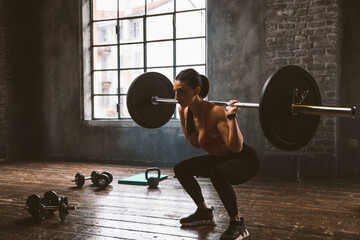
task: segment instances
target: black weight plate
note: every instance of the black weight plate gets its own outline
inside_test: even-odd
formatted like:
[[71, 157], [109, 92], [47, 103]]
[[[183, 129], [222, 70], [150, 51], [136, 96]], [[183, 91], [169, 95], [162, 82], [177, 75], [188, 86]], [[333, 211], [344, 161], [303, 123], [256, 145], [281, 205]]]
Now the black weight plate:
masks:
[[100, 173], [97, 171], [92, 171], [91, 175], [91, 179], [92, 183], [96, 185], [97, 184]]
[[60, 198], [59, 213], [60, 217], [62, 221], [65, 221], [67, 215], [69, 214], [68, 209], [68, 201], [67, 197], [63, 196]]
[[[48, 202], [48, 206], [59, 206], [59, 195], [54, 191], [47, 191], [44, 195], [44, 197], [47, 201]], [[52, 213], [56, 211], [57, 210], [48, 210], [49, 213]]]
[[298, 88], [298, 96], [301, 96], [307, 89], [309, 92], [301, 104], [310, 105], [321, 105], [321, 97], [320, 92], [315, 80], [308, 71], [298, 66], [290, 66], [282, 67], [267, 79], [262, 90], [259, 108], [259, 115], [262, 129], [269, 142], [280, 149], [285, 150], [296, 150], [306, 145], [314, 135], [317, 129], [321, 116], [299, 115], [292, 115], [290, 109], [293, 99], [294, 90]]
[[28, 197], [26, 201], [26, 207], [29, 214], [38, 220], [44, 220], [46, 216], [46, 212], [44, 208], [44, 206], [46, 206], [48, 204], [46, 199], [43, 197], [38, 196], [40, 195], [34, 194]]
[[152, 104], [151, 99], [154, 95], [160, 98], [169, 98], [174, 99], [174, 93], [173, 86], [169, 79], [165, 76], [159, 73], [155, 72], [146, 72], [135, 79], [130, 86], [127, 95], [127, 107], [130, 115], [135, 122], [139, 125], [146, 128], [157, 128], [162, 126], [170, 120], [174, 113], [176, 105], [174, 104], [163, 103], [159, 103], [156, 105]]
[[82, 187], [84, 185], [85, 181], [85, 177], [83, 173], [77, 173], [75, 176], [75, 182], [78, 187]]
[[104, 175], [100, 175], [98, 178], [97, 186], [101, 187], [99, 188], [104, 188], [109, 185], [110, 181], [109, 177], [107, 175], [103, 174]]
[[109, 184], [113, 181], [113, 177], [111, 173], [109, 171], [105, 171], [100, 174], [104, 174], [108, 176], [110, 181]]

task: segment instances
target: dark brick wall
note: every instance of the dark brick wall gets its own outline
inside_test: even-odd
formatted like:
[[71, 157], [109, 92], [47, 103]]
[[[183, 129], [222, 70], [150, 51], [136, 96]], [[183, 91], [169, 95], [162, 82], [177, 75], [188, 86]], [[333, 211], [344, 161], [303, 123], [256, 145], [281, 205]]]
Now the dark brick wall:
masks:
[[[42, 156], [80, 157], [93, 159], [116, 160], [120, 158], [140, 164], [152, 161], [170, 164], [196, 153], [182, 136], [180, 128], [163, 128], [155, 131], [139, 128], [88, 128], [79, 126], [81, 79], [81, 1], [36, 0], [32, 1], [10, 0], [0, 0], [0, 158], [14, 159]], [[271, 73], [280, 67], [290, 64], [299, 65], [309, 70], [315, 78], [321, 91], [323, 105], [356, 105], [359, 99], [359, 69], [358, 44], [360, 37], [358, 26], [359, 0], [266, 0], [222, 1], [208, 0], [209, 52], [209, 73], [213, 89], [210, 95], [215, 100], [238, 99], [242, 101], [258, 102], [262, 84]], [[315, 136], [304, 148], [293, 152], [281, 151], [264, 142], [256, 111], [243, 109], [240, 113], [242, 117], [240, 125], [248, 143], [255, 147], [262, 160], [262, 166], [266, 171], [275, 175], [293, 178], [298, 174], [303, 178], [328, 178], [353, 176], [359, 173], [359, 123], [343, 119], [323, 117]]]
[[4, 23], [4, 0], [0, 0], [0, 159], [4, 159], [6, 156], [6, 142], [5, 123], [6, 125], [5, 118], [5, 44]]
[[41, 156], [42, 136], [41, 117], [42, 109], [41, 98], [42, 94], [41, 85], [41, 72], [40, 61], [41, 57], [40, 44], [40, 26], [39, 18], [40, 6], [39, 1], [26, 1], [16, 0], [8, 1], [2, 0], [0, 4], [1, 18], [0, 26], [1, 30], [1, 52], [0, 59], [1, 67], [0, 91], [1, 95], [0, 102], [0, 125], [1, 129], [0, 148], [0, 158], [15, 159], [21, 159]]
[[[280, 67], [291, 64], [301, 66], [308, 70], [314, 77], [319, 86], [323, 105], [335, 105], [339, 103], [338, 79], [340, 70], [339, 63], [339, 41], [340, 37], [339, 22], [339, 5], [337, 0], [294, 0], [267, 0], [266, 25], [266, 64], [268, 75]], [[293, 175], [296, 170], [295, 158], [301, 161], [299, 170], [302, 177], [311, 178], [335, 177], [337, 172], [336, 127], [338, 123], [337, 118], [322, 117], [321, 122], [314, 138], [303, 148], [297, 151], [288, 153], [277, 150], [268, 143], [265, 148], [267, 168], [272, 172], [278, 172], [276, 166], [281, 165], [283, 169], [278, 173], [285, 175]]]
[[338, 130], [339, 168], [339, 177], [344, 178], [351, 178], [355, 177], [360, 178], [360, 106], [360, 54], [360, 29], [359, 25], [360, 13], [360, 1], [356, 0], [346, 0], [341, 2], [342, 15], [341, 17], [342, 21], [341, 62], [341, 67], [342, 71], [340, 89], [340, 97], [341, 105], [346, 106], [356, 106], [358, 110], [357, 119], [353, 119], [341, 118]]

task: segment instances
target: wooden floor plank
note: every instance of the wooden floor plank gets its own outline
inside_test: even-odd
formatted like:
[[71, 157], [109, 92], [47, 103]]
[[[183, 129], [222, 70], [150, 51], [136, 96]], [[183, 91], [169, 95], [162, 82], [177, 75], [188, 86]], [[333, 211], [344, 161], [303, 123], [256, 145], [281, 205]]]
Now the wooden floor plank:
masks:
[[[181, 228], [179, 219], [195, 211], [195, 205], [175, 178], [171, 168], [163, 168], [161, 173], [169, 175], [168, 179], [161, 182], [158, 189], [151, 190], [144, 186], [117, 184], [117, 180], [143, 172], [148, 168], [143, 166], [127, 166], [107, 164], [64, 162], [25, 162], [0, 162], [0, 238], [13, 239], [171, 239], [218, 239], [227, 226], [228, 217], [209, 179], [198, 178], [207, 203], [214, 206], [217, 219], [217, 227]], [[244, 217], [251, 236], [248, 239], [313, 239], [317, 240], [336, 239], [360, 240], [360, 181], [309, 181], [296, 183], [259, 174], [255, 178], [244, 184], [234, 187], [238, 197], [239, 210]], [[31, 193], [43, 194], [49, 190], [53, 190], [68, 197], [70, 203], [75, 205], [79, 208], [69, 214], [65, 222], [61, 222], [57, 213], [40, 223], [35, 223], [24, 208], [26, 199]], [[91, 181], [87, 181], [84, 187], [78, 188], [70, 181], [79, 170], [89, 177], [93, 170], [103, 171], [108, 170], [115, 176], [112, 184], [103, 190], [91, 185]]]

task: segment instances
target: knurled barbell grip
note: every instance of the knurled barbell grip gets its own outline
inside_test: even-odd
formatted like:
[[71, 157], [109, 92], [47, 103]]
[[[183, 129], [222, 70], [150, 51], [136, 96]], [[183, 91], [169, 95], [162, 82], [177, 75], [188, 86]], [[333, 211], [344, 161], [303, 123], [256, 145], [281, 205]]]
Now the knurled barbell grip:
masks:
[[[251, 103], [239, 102], [232, 104], [228, 103], [230, 102], [218, 101], [209, 101], [217, 105], [222, 106], [232, 106], [244, 108], [253, 108], [258, 109], [259, 107], [259, 103]], [[153, 96], [151, 99], [152, 104], [155, 105], [156, 105], [161, 102], [161, 103], [176, 104], [178, 103], [178, 101], [174, 99], [164, 98], [160, 98], [156, 96]]]

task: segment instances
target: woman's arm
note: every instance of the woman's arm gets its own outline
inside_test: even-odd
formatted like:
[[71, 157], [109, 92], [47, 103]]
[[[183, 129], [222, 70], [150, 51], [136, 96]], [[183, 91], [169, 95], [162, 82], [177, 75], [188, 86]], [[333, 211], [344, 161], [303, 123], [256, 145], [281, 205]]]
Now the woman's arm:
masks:
[[230, 151], [235, 152], [239, 152], [242, 150], [243, 144], [243, 137], [237, 123], [237, 118], [227, 119], [227, 115], [234, 113], [236, 113], [237, 109], [238, 108], [229, 106], [226, 109], [226, 113], [223, 108], [218, 106], [214, 108], [217, 122], [217, 128]]
[[187, 138], [186, 127], [185, 122], [186, 124], [185, 118], [186, 120], [185, 113], [185, 108], [184, 108], [180, 106], [178, 108], [180, 119], [181, 126], [184, 134]]

